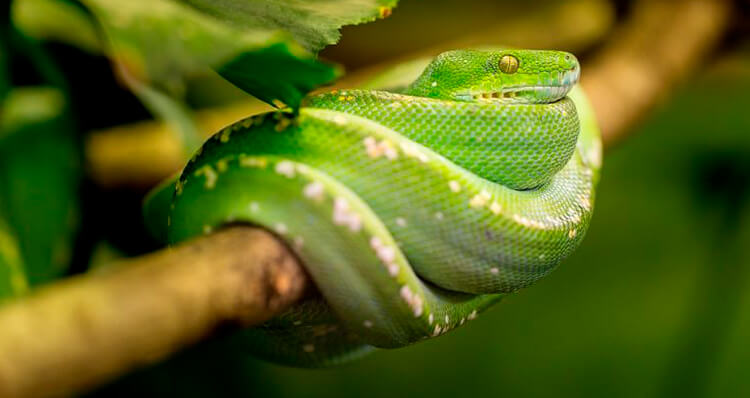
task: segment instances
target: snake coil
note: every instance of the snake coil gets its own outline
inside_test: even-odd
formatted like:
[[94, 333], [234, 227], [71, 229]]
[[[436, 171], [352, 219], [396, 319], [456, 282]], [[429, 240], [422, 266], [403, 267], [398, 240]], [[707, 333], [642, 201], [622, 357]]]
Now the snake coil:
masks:
[[296, 366], [318, 366], [341, 362], [376, 347], [397, 347], [442, 334], [476, 318], [477, 314], [506, 294], [529, 285], [548, 273], [581, 242], [591, 215], [600, 159], [598, 132], [583, 94], [575, 87], [580, 72], [576, 58], [565, 52], [499, 49], [450, 51], [435, 58], [411, 85], [389, 91], [340, 90], [309, 97], [297, 115], [281, 111], [252, 117], [231, 125], [213, 136], [187, 165], [178, 180], [160, 188], [171, 197], [166, 237], [171, 244], [237, 221], [264, 226], [286, 241], [302, 260], [321, 293], [259, 327], [243, 331], [249, 350], [267, 359]]

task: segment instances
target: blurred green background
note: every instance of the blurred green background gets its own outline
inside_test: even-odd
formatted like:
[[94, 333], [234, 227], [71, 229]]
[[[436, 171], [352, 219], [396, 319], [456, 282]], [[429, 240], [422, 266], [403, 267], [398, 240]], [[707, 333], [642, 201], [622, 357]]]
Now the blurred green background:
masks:
[[[582, 247], [557, 270], [536, 285], [511, 296], [473, 322], [442, 337], [402, 349], [378, 352], [352, 364], [328, 370], [299, 370], [270, 365], [242, 354], [241, 343], [224, 334], [184, 351], [164, 363], [140, 370], [92, 393], [87, 396], [321, 396], [591, 396], [653, 397], [750, 396], [750, 217], [750, 43], [747, 25], [736, 27], [719, 51], [637, 127], [629, 138], [606, 153], [593, 222]], [[463, 44], [457, 36], [482, 36], [485, 28], [491, 45], [501, 37], [508, 44], [571, 50], [581, 56], [585, 76], [588, 56], [601, 47], [615, 25], [629, 14], [630, 1], [572, 1], [568, 14], [542, 11], [566, 2], [458, 1], [403, 1], [385, 21], [344, 29], [341, 43], [324, 51], [322, 55], [353, 70], [451, 43]], [[144, 253], [156, 247], [144, 235], [139, 219], [142, 189], [101, 187], [89, 177], [82, 177], [80, 233], [76, 240], [71, 274], [85, 270], [91, 259]], [[54, 43], [44, 45], [57, 60], [69, 81], [77, 129], [84, 132], [149, 118], [146, 109], [115, 81], [104, 58]], [[190, 80], [185, 101], [193, 107], [216, 106], [248, 98], [212, 75]], [[108, 106], [97, 103], [100, 93], [107, 92]], [[563, 21], [545, 19], [567, 14]], [[578, 28], [565, 31], [566, 22]]]

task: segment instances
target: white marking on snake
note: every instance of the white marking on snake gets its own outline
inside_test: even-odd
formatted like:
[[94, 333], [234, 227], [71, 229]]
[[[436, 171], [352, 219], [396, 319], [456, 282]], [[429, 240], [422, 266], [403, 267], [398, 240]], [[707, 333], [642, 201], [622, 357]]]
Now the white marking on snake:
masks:
[[460, 192], [461, 189], [461, 185], [457, 182], [458, 181], [453, 180], [449, 181], [449, 187], [452, 192], [456, 193]]
[[581, 194], [578, 198], [579, 204], [586, 210], [590, 210], [591, 205], [588, 196]]
[[303, 194], [308, 198], [312, 199], [319, 202], [324, 199], [324, 187], [322, 183], [316, 181], [310, 183], [305, 186], [303, 190]]
[[225, 172], [227, 170], [228, 166], [228, 160], [226, 159], [221, 159], [216, 162], [216, 167], [219, 173]]
[[380, 259], [387, 264], [388, 264], [392, 263], [395, 259], [395, 251], [392, 247], [388, 246], [383, 246], [378, 249], [377, 250], [377, 254]]
[[176, 196], [180, 196], [183, 192], [184, 186], [184, 180], [180, 179], [179, 179], [178, 180], [175, 184], [175, 186]]
[[[388, 145], [385, 145], [383, 152], [386, 158], [390, 160], [394, 160], [398, 158], [398, 153], [394, 147], [388, 142]], [[383, 141], [384, 144], [387, 141]]]
[[364, 138], [363, 143], [365, 147], [367, 155], [373, 158], [377, 158], [379, 155], [377, 142], [375, 138], [371, 136], [367, 136], [369, 137]]
[[568, 233], [568, 237], [571, 239], [575, 238], [576, 234], [577, 236], [577, 231], [574, 229], [570, 229]]
[[304, 238], [300, 236], [298, 236], [294, 238], [294, 246], [297, 250], [301, 250], [303, 248], [304, 244]]
[[473, 320], [476, 319], [477, 315], [477, 311], [475, 310], [474, 310], [468, 315], [467, 319], [469, 320]]
[[391, 142], [389, 140], [385, 139], [378, 143], [374, 137], [368, 136], [363, 141], [367, 153], [369, 157], [373, 158], [377, 158], [381, 156], [385, 156], [388, 160], [394, 160], [398, 158], [398, 153]]
[[277, 233], [281, 235], [283, 235], [287, 233], [288, 232], [288, 228], [287, 227], [284, 223], [277, 223], [274, 228]]
[[428, 317], [428, 321], [430, 325], [432, 325], [434, 321], [434, 317], [432, 313], [430, 313]]
[[497, 215], [502, 211], [502, 207], [497, 201], [493, 201], [493, 203], [489, 206], [490, 210], [493, 214]]
[[334, 200], [333, 221], [335, 225], [346, 226], [353, 232], [357, 232], [361, 229], [362, 225], [361, 217], [352, 210], [347, 200], [344, 198], [339, 197]]
[[204, 165], [204, 166], [195, 171], [194, 175], [199, 176], [203, 175], [205, 178], [205, 188], [210, 189], [214, 188], [217, 180], [218, 176], [216, 172], [212, 167], [208, 165]]
[[423, 302], [421, 296], [411, 291], [411, 289], [407, 285], [403, 285], [400, 291], [400, 295], [413, 311], [415, 317], [421, 316], [423, 309]]
[[395, 262], [396, 256], [396, 252], [392, 247], [384, 245], [380, 239], [376, 236], [373, 236], [370, 240], [370, 245], [376, 253], [376, 255], [384, 264], [388, 271], [390, 275], [394, 277], [398, 275], [399, 269], [399, 265]]
[[265, 168], [267, 165], [267, 159], [263, 158], [258, 158], [249, 156], [245, 154], [241, 154], [239, 157], [239, 162], [240, 166], [244, 167], [248, 167]]
[[295, 169], [293, 163], [285, 160], [280, 162], [276, 164], [275, 169], [276, 173], [286, 176], [288, 178], [293, 178], [295, 175]]
[[427, 162], [429, 159], [426, 154], [422, 153], [417, 145], [410, 142], [401, 142], [400, 146], [405, 155], [419, 159], [423, 163]]
[[491, 195], [486, 190], [482, 190], [480, 193], [471, 198], [470, 202], [469, 200], [469, 205], [474, 208], [481, 207], [485, 206], [491, 198]]
[[445, 315], [445, 323], [448, 324], [450, 322], [449, 317], [448, 315]]
[[221, 133], [219, 138], [221, 143], [225, 143], [229, 141], [231, 133], [231, 129], [229, 128], [225, 128]]

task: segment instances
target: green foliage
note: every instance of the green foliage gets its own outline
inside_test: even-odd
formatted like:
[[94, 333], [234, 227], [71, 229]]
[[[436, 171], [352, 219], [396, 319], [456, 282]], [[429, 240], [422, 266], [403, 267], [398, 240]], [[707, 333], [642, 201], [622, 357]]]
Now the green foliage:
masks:
[[17, 240], [7, 224], [1, 217], [0, 219], [0, 302], [7, 298], [16, 296], [25, 293], [28, 288], [28, 284]]
[[257, 27], [269, 30], [282, 30], [290, 33], [296, 42], [300, 44], [308, 51], [314, 53], [328, 45], [335, 44], [340, 38], [339, 30], [342, 26], [372, 21], [389, 15], [392, 8], [396, 6], [398, 0], [262, 0], [248, 1], [226, 0], [184, 0], [182, 1], [237, 28]]
[[[247, 2], [232, 0], [213, 1], [197, 0], [131, 0], [124, 2], [105, 0], [79, 0], [91, 14], [64, 0], [15, 0], [14, 17], [27, 33], [40, 38], [61, 40], [92, 51], [99, 48], [111, 58], [122, 79], [152, 113], [169, 123], [180, 135], [188, 153], [200, 143], [200, 136], [189, 109], [183, 102], [187, 80], [213, 68], [228, 80], [250, 94], [274, 106], [298, 108], [302, 97], [313, 88], [333, 81], [339, 75], [337, 67], [317, 60], [314, 54], [323, 47], [338, 40], [340, 27], [374, 20], [388, 15], [398, 0], [268, 0]], [[97, 43], [91, 38], [98, 28], [102, 34]]]
[[18, 28], [34, 38], [45, 40], [53, 40], [69, 44], [93, 53], [100, 52], [100, 42], [95, 25], [91, 23], [90, 17], [84, 9], [70, 0], [14, 0], [11, 5], [12, 18]]
[[[310, 59], [289, 58], [289, 48], [282, 42], [256, 52], [248, 52], [237, 57], [223, 66], [219, 70], [220, 74], [228, 80], [266, 102], [278, 107], [288, 105], [294, 109], [298, 107], [304, 95], [315, 87], [320, 82], [332, 81], [337, 76], [336, 69]], [[256, 78], [263, 75], [262, 79]]]
[[[27, 277], [31, 285], [62, 276], [69, 266], [78, 215], [78, 195], [80, 142], [69, 115], [65, 80], [37, 40], [54, 40], [108, 56], [119, 77], [152, 113], [165, 120], [180, 134], [188, 152], [198, 146], [201, 138], [190, 108], [183, 101], [187, 82], [214, 69], [243, 90], [275, 106], [297, 108], [303, 96], [317, 86], [331, 82], [339, 75], [339, 68], [316, 59], [315, 52], [337, 41], [340, 26], [370, 21], [388, 15], [397, 0], [320, 0], [316, 1], [266, 0], [259, 2], [228, 1], [132, 0], [121, 2], [106, 0], [14, 0], [11, 6], [12, 25], [3, 14], [0, 44], [0, 219], [2, 223], [0, 242], [0, 292], [18, 291], [19, 281]], [[11, 55], [33, 66], [43, 87], [14, 87], [10, 71]]]
[[[312, 88], [330, 82], [337, 76], [336, 68], [315, 59], [314, 53], [326, 45], [335, 43], [339, 37], [338, 29], [343, 25], [367, 22], [389, 14], [396, 0], [328, 0], [320, 1], [268, 0], [251, 2], [187, 0], [131, 0], [127, 2], [115, 2], [107, 0], [81, 0], [101, 27], [105, 52], [117, 63], [121, 72], [179, 99], [184, 92], [185, 79], [205, 71], [209, 66], [222, 72], [231, 81], [249, 93], [275, 106], [284, 104], [294, 108], [299, 105], [299, 99]], [[94, 47], [91, 42], [92, 21], [85, 22], [80, 12], [62, 0], [16, 0], [14, 16], [28, 33], [47, 38], [53, 37], [88, 48]], [[70, 30], [63, 29], [64, 20], [57, 15], [70, 15]], [[153, 106], [155, 112], [168, 117], [170, 113]]]
[[33, 284], [48, 281], [64, 274], [69, 265], [77, 219], [79, 166], [78, 161], [79, 152], [72, 127], [66, 115], [66, 105], [63, 95], [58, 89], [47, 87], [14, 88], [2, 104], [3, 120], [0, 126], [0, 214], [4, 214], [8, 225], [4, 232], [3, 244], [11, 269], [17, 268], [20, 261], [13, 260], [12, 242], [17, 240], [29, 280]]

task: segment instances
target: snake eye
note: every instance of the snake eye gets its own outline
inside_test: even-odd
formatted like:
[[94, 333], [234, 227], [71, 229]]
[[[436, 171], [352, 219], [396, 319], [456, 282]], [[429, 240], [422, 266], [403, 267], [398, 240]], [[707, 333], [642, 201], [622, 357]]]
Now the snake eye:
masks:
[[499, 64], [499, 68], [502, 72], [507, 74], [511, 74], [515, 73], [518, 69], [519, 63], [518, 59], [514, 56], [510, 55], [505, 55], [500, 58]]

